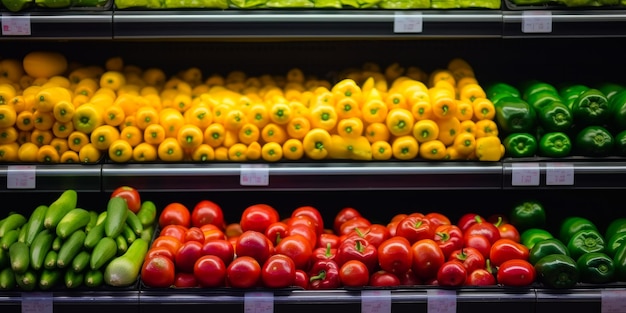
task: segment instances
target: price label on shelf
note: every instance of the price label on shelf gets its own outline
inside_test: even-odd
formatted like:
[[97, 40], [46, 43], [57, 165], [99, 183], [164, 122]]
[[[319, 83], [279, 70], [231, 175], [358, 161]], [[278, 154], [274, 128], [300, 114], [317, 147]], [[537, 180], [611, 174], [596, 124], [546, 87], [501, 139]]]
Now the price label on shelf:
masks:
[[244, 296], [244, 313], [274, 313], [274, 296], [272, 292], [246, 292]]
[[16, 165], [14, 166], [8, 166], [7, 171], [7, 189], [36, 189], [36, 167], [33, 165]]
[[2, 31], [2, 35], [7, 36], [27, 36], [31, 35], [31, 26], [30, 15], [16, 15], [2, 14], [1, 23]]
[[620, 289], [602, 289], [601, 292], [601, 313], [617, 313], [626, 312], [626, 290]]
[[53, 313], [53, 298], [51, 293], [39, 292], [30, 292], [26, 293], [22, 293], [21, 308], [21, 313]]
[[434, 289], [427, 291], [427, 313], [456, 313], [457, 309], [457, 298], [455, 290]]
[[573, 164], [565, 163], [554, 163], [546, 165], [546, 185], [574, 185], [574, 168]]
[[512, 166], [512, 186], [538, 186], [540, 183], [540, 168], [538, 163], [513, 163]]
[[391, 290], [363, 290], [361, 293], [361, 313], [391, 313]]
[[409, 12], [399, 11], [394, 13], [394, 33], [421, 33], [423, 28], [423, 21], [421, 12]]
[[241, 166], [240, 181], [241, 186], [269, 186], [269, 166], [266, 164], [242, 164]]
[[522, 11], [522, 33], [552, 33], [552, 16], [550, 11], [532, 11]]

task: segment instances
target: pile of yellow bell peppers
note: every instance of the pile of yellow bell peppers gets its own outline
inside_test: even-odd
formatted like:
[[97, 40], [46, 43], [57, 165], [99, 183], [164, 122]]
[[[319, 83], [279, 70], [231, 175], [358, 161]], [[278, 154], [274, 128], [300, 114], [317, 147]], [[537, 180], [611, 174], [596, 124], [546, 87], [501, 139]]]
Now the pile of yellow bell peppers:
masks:
[[125, 64], [120, 57], [107, 59], [105, 66], [83, 66], [71, 69], [68, 74], [49, 77], [31, 77], [23, 73], [11, 73], [14, 79], [0, 78], [0, 162], [77, 163], [99, 162], [105, 155], [114, 162], [163, 162], [260, 161], [273, 162], [291, 160], [464, 160], [499, 161], [504, 152], [494, 120], [495, 109], [476, 79], [470, 65], [462, 59], [453, 59], [446, 67], [427, 74], [415, 67], [405, 69], [394, 63], [383, 70], [374, 64], [365, 64], [362, 69], [345, 72], [336, 83], [305, 76], [299, 68], [293, 68], [284, 76], [265, 75], [252, 77], [241, 71], [205, 77], [199, 67], [188, 68], [168, 78], [160, 68], [143, 68]]

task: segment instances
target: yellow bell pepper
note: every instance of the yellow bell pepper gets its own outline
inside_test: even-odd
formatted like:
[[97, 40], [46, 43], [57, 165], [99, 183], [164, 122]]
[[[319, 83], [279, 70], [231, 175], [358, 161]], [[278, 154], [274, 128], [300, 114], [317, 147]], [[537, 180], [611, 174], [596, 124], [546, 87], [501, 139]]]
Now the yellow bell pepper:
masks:
[[206, 162], [211, 161], [215, 159], [215, 153], [213, 147], [203, 143], [194, 149], [191, 153], [191, 160], [195, 162]]
[[347, 78], [340, 81], [333, 86], [332, 85], [331, 91], [335, 100], [341, 99], [345, 97], [350, 97], [354, 99], [358, 102], [362, 100], [362, 91], [358, 84], [357, 84], [355, 80]]
[[399, 160], [410, 160], [416, 158], [419, 152], [419, 144], [414, 136], [408, 135], [404, 135], [406, 136], [401, 136], [394, 139], [391, 145], [392, 147], [392, 153], [393, 157]]
[[299, 139], [294, 138], [290, 138], [282, 145], [283, 153], [283, 157], [288, 160], [298, 160], [302, 158], [304, 154], [303, 145], [302, 141]]
[[247, 118], [245, 114], [241, 109], [235, 108], [230, 108], [225, 114], [224, 118], [222, 122], [227, 130], [232, 131], [237, 131], [247, 122]]
[[292, 118], [286, 126], [288, 137], [296, 139], [302, 139], [311, 128], [311, 124], [309, 120], [306, 116], [297, 116]]
[[499, 161], [504, 154], [504, 148], [498, 136], [487, 136], [487, 137], [476, 138], [476, 145], [475, 154], [479, 161]]
[[31, 111], [23, 111], [18, 114], [17, 114], [15, 123], [14, 123], [17, 128], [22, 131], [29, 131], [33, 129], [34, 127], [34, 121], [33, 112]]
[[476, 134], [476, 125], [474, 121], [470, 120], [466, 120], [461, 122], [461, 132], [466, 132], [470, 133], [475, 136]]
[[138, 162], [152, 162], [157, 160], [157, 150], [156, 146], [145, 142], [141, 142], [133, 150], [132, 160]]
[[329, 132], [325, 129], [321, 128], [313, 128], [307, 133], [303, 139], [304, 152], [306, 156], [314, 160], [319, 160], [327, 158], [329, 152], [329, 148], [332, 144], [331, 136]]
[[200, 102], [199, 104], [194, 105], [186, 111], [185, 111], [183, 115], [186, 123], [195, 125], [199, 127], [204, 131], [213, 121], [213, 117], [212, 112], [209, 106]]
[[119, 139], [120, 135], [118, 128], [110, 125], [104, 125], [97, 127], [90, 135], [90, 142], [98, 149], [103, 151], [108, 149], [111, 143], [116, 140]]
[[361, 115], [360, 105], [354, 97], [343, 97], [335, 101], [335, 110], [337, 113], [338, 119], [344, 119], [352, 117], [360, 117]]
[[431, 92], [430, 100], [431, 98], [432, 112], [433, 116], [441, 119], [456, 116], [457, 107], [457, 103], [455, 99], [454, 94], [452, 94], [446, 90], [442, 89], [436, 89]]
[[357, 138], [362, 136], [364, 128], [363, 122], [360, 118], [356, 117], [351, 117], [349, 118], [342, 119], [338, 122], [337, 129], [337, 134], [344, 137], [351, 138]]
[[439, 128], [439, 135], [437, 139], [443, 142], [447, 146], [453, 144], [455, 137], [459, 134], [461, 130], [460, 125], [460, 121], [455, 117], [448, 117], [450, 118], [436, 119], [435, 121]]
[[82, 132], [78, 131], [74, 131], [70, 133], [71, 134], [67, 137], [68, 143], [68, 145], [70, 149], [76, 152], [79, 152], [82, 147], [83, 146], [87, 144], [88, 144], [90, 139], [88, 135]]
[[44, 145], [48, 145], [54, 137], [54, 136], [51, 130], [42, 130], [36, 129], [31, 132], [31, 137], [30, 141], [36, 144], [40, 147]]
[[[0, 162], [15, 162], [19, 161], [18, 153], [19, 145], [19, 144], [15, 142], [13, 143], [12, 143], [0, 145]], [[57, 151], [52, 148], [52, 150]]]
[[169, 162], [181, 162], [184, 158], [184, 154], [183, 149], [176, 138], [172, 137], [167, 137], [157, 146], [157, 154], [158, 158], [162, 161]]
[[411, 112], [415, 119], [416, 120], [432, 119], [433, 118], [432, 109], [432, 105], [430, 101], [431, 100], [423, 100], [413, 103], [411, 106]]
[[436, 69], [430, 74], [428, 82], [428, 86], [430, 87], [434, 87], [438, 82], [443, 81], [448, 83], [453, 86], [457, 85], [456, 84], [456, 80], [453, 74], [450, 70], [446, 69]]
[[262, 140], [266, 143], [271, 142], [276, 142], [280, 144], [284, 143], [287, 139], [287, 133], [284, 127], [280, 125], [274, 123], [270, 123], [261, 129], [261, 136]]
[[277, 102], [279, 103], [274, 103], [270, 105], [270, 111], [269, 115], [271, 122], [280, 125], [285, 125], [290, 121], [293, 116], [293, 112], [292, 108], [288, 103], [284, 102]]
[[68, 101], [63, 100], [55, 103], [54, 107], [52, 112], [54, 117], [57, 121], [66, 122], [72, 121], [72, 118], [75, 113], [76, 108], [74, 104], [73, 103]]
[[338, 116], [336, 111], [334, 107], [330, 105], [319, 104], [310, 109], [309, 116], [312, 128], [320, 128], [325, 130], [330, 131], [335, 128], [338, 121]]
[[475, 151], [476, 143], [476, 139], [472, 133], [461, 131], [455, 138], [453, 145], [460, 155], [465, 156], [469, 155]]
[[381, 122], [376, 122], [367, 125], [365, 131], [365, 136], [371, 144], [378, 141], [388, 141], [390, 137], [390, 133], [389, 130], [385, 124]]
[[439, 125], [434, 121], [430, 119], [421, 120], [416, 122], [414, 126], [412, 131], [413, 135], [419, 143], [423, 143], [429, 141], [436, 140], [439, 136]]
[[165, 134], [166, 138], [176, 138], [176, 136], [181, 127], [185, 124], [185, 121], [182, 113], [174, 108], [163, 108], [159, 113], [159, 124], [161, 124], [165, 130]]
[[455, 116], [461, 121], [470, 120], [475, 117], [474, 116], [474, 106], [469, 101], [465, 100], [456, 100], [455, 99], [457, 108]]
[[271, 121], [269, 111], [266, 105], [258, 103], [252, 105], [247, 113], [247, 120], [252, 123], [256, 125], [260, 130]]
[[255, 124], [248, 122], [241, 127], [238, 132], [238, 137], [239, 141], [247, 145], [248, 145], [253, 142], [258, 141], [260, 137], [260, 130]]
[[78, 154], [78, 153], [72, 150], [67, 150], [60, 156], [59, 163], [68, 163], [70, 164], [75, 163], [79, 163], [80, 161]]
[[17, 117], [17, 113], [13, 107], [9, 105], [0, 105], [0, 127], [8, 127], [13, 126], [16, 122]]
[[60, 155], [59, 152], [51, 145], [47, 144], [39, 147], [39, 149], [37, 153], [37, 162], [42, 163], [58, 163], [60, 159]]
[[98, 149], [91, 143], [86, 143], [88, 144], [83, 145], [78, 152], [79, 156], [80, 162], [83, 163], [89, 164], [99, 162], [102, 157], [102, 151]]
[[282, 159], [283, 155], [283, 150], [282, 145], [276, 142], [269, 142], [262, 145], [261, 153], [262, 159], [268, 162], [276, 162]]
[[147, 143], [157, 145], [161, 143], [165, 138], [165, 131], [164, 127], [160, 124], [151, 124], [143, 130], [143, 140]]
[[436, 140], [431, 140], [420, 144], [419, 149], [419, 156], [424, 159], [429, 160], [441, 160], [445, 158], [446, 154], [446, 145], [439, 140], [435, 139]]
[[361, 111], [362, 120], [368, 123], [373, 123], [384, 122], [389, 110], [386, 104], [380, 99], [368, 99], [363, 105]]
[[204, 138], [203, 136], [203, 132], [198, 126], [191, 124], [184, 124], [180, 129], [177, 134], [177, 139], [182, 148], [186, 151], [192, 151], [203, 143]]
[[103, 113], [101, 109], [94, 104], [86, 103], [76, 108], [75, 112], [72, 118], [72, 120], [75, 129], [82, 132], [86, 134], [90, 134], [95, 128], [104, 124], [103, 117]]
[[39, 130], [47, 130], [51, 129], [53, 124], [55, 120], [54, 115], [52, 112], [42, 112], [38, 110], [34, 110], [36, 111], [33, 113], [34, 123], [34, 127]]
[[214, 148], [221, 146], [225, 139], [226, 130], [222, 123], [213, 123], [207, 127], [204, 132], [204, 142]]
[[5, 144], [10, 143], [17, 142], [18, 136], [18, 130], [14, 127], [7, 127], [5, 128], [0, 128], [0, 144]]
[[413, 128], [415, 120], [410, 110], [405, 109], [401, 108], [396, 108], [389, 111], [386, 118], [385, 122], [392, 136], [402, 136], [410, 134]]
[[401, 92], [391, 92], [393, 93], [388, 93], [385, 98], [385, 103], [387, 106], [389, 111], [395, 108], [409, 109], [408, 102], [405, 97]]
[[123, 163], [130, 161], [132, 158], [133, 152], [133, 148], [128, 141], [121, 139], [117, 139], [111, 143], [108, 149], [108, 155], [110, 159], [114, 162]]
[[135, 123], [137, 127], [143, 130], [150, 124], [159, 124], [159, 113], [156, 108], [149, 106], [142, 106], [137, 109], [134, 115], [135, 117]]
[[493, 120], [495, 116], [496, 111], [495, 106], [492, 101], [484, 97], [480, 97], [475, 99], [472, 103], [474, 112], [474, 120], [482, 120], [484, 119]]
[[66, 151], [70, 150], [69, 149], [69, 145], [67, 141], [67, 139], [61, 138], [53, 138], [50, 143], [51, 147], [52, 146], [58, 151], [59, 155], [59, 156]]
[[122, 128], [120, 132], [120, 139], [126, 140], [131, 146], [131, 147], [135, 147], [140, 143], [143, 141], [143, 133], [138, 127], [134, 126], [131, 126], [133, 125]]
[[346, 137], [333, 134], [331, 137], [331, 145], [329, 149], [329, 157], [333, 159], [341, 159], [364, 160], [372, 160], [372, 150], [369, 142], [364, 136], [354, 137]]
[[459, 98], [462, 100], [466, 100], [470, 102], [471, 103], [478, 98], [486, 98], [486, 94], [484, 90], [479, 84], [475, 83], [468, 83], [464, 85], [459, 89]]
[[248, 146], [242, 143], [236, 143], [228, 147], [228, 160], [231, 161], [239, 162], [246, 161], [247, 159], [247, 152]]
[[475, 122], [476, 129], [475, 136], [477, 138], [479, 138], [493, 136], [497, 137], [499, 133], [498, 128], [496, 122], [492, 120], [485, 119]]
[[252, 142], [247, 146], [246, 153], [246, 159], [249, 160], [257, 160], [261, 159], [261, 148], [262, 148], [259, 142], [255, 141], [256, 142]]
[[110, 125], [114, 126], [118, 126], [122, 124], [123, 123], [125, 119], [125, 115], [124, 111], [122, 107], [118, 105], [112, 105], [104, 109], [104, 123]]
[[56, 86], [42, 88], [35, 97], [35, 109], [44, 112], [52, 112], [53, 109], [56, 103], [60, 101], [65, 101], [72, 104], [72, 92], [68, 89], [64, 87]]
[[228, 148], [234, 145], [235, 144], [239, 143], [238, 132], [234, 130], [228, 130], [228, 128], [225, 132], [224, 136], [224, 140], [222, 143], [222, 145]]
[[372, 158], [375, 160], [389, 160], [392, 156], [392, 149], [391, 144], [387, 141], [376, 141], [371, 144], [372, 154]]

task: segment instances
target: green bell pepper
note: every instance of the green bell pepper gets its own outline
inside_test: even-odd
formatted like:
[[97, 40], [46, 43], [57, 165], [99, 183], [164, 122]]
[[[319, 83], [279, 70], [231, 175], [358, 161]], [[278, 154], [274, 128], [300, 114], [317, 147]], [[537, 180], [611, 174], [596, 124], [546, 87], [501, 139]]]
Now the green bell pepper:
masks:
[[562, 99], [559, 94], [553, 91], [543, 90], [545, 91], [541, 91], [531, 94], [526, 101], [534, 108], [536, 112], [539, 112], [542, 107], [549, 105], [554, 102], [562, 102]]
[[571, 110], [564, 103], [557, 101], [552, 101], [552, 102], [543, 106], [539, 108], [537, 116], [538, 116], [539, 122], [547, 132], [565, 132], [570, 130], [573, 124], [573, 116]]
[[529, 249], [532, 249], [536, 243], [548, 239], [554, 238], [554, 236], [548, 231], [544, 229], [536, 228], [532, 228], [521, 232], [520, 237], [520, 242]]
[[616, 251], [614, 257], [613, 257], [615, 268], [615, 277], [616, 281], [626, 281], [626, 245], [621, 245]]
[[615, 140], [611, 132], [603, 126], [588, 126], [579, 131], [575, 140], [575, 145], [577, 153], [584, 156], [601, 157], [605, 157], [610, 155], [613, 153]]
[[573, 234], [568, 243], [567, 246], [571, 256], [576, 259], [582, 255], [586, 253], [595, 252], [604, 252], [605, 250], [606, 242], [600, 231], [587, 229], [585, 230], [580, 230]]
[[607, 226], [605, 231], [604, 236], [607, 240], [617, 233], [626, 233], [626, 217], [618, 217], [620, 218], [613, 219]]
[[600, 91], [598, 89], [590, 88], [579, 95], [572, 104], [572, 111], [574, 118], [574, 122], [579, 125], [585, 126], [594, 125], [602, 125], [609, 119], [609, 105], [607, 97]]
[[610, 98], [609, 103], [610, 118], [609, 119], [609, 125], [617, 132], [624, 130], [626, 130], [626, 90], [624, 90], [616, 93]]
[[558, 91], [555, 86], [549, 83], [543, 81], [537, 80], [532, 80], [522, 83], [521, 89], [523, 90], [522, 97], [524, 100], [529, 101], [532, 97], [533, 94], [544, 92], [549, 92], [558, 95]]
[[521, 93], [517, 88], [512, 85], [502, 82], [499, 82], [488, 85], [485, 89], [485, 93], [488, 99], [491, 100], [494, 105], [502, 98], [510, 96], [518, 98], [521, 98]]
[[529, 251], [529, 255], [528, 259], [531, 264], [535, 264], [542, 258], [548, 255], [557, 254], [569, 255], [569, 251], [566, 245], [557, 238], [551, 238], [542, 240], [535, 243], [533, 247]]
[[565, 244], [569, 243], [570, 238], [577, 232], [581, 230], [593, 230], [598, 231], [597, 225], [590, 220], [584, 217], [576, 216], [571, 216], [565, 218], [561, 223], [559, 229], [559, 234], [558, 238]]
[[503, 143], [505, 150], [505, 155], [516, 158], [526, 157], [530, 157], [535, 156], [537, 149], [538, 144], [535, 137], [529, 133], [511, 133], [504, 138]]
[[536, 113], [530, 104], [520, 98], [510, 96], [502, 98], [494, 105], [496, 109], [495, 118], [499, 129], [505, 134], [524, 132], [529, 132], [533, 131], [536, 124]]
[[566, 104], [571, 111], [571, 109], [572, 105], [576, 98], [582, 93], [590, 88], [590, 87], [587, 86], [582, 84], [571, 84], [561, 88], [559, 91], [559, 94], [564, 104]]
[[572, 143], [569, 137], [566, 133], [562, 132], [546, 132], [540, 137], [539, 144], [539, 154], [543, 156], [556, 158], [561, 157], [565, 157], [569, 156], [572, 150]]
[[614, 141], [614, 150], [616, 155], [618, 156], [622, 156], [622, 157], [626, 156], [626, 130], [624, 130], [615, 135]]
[[538, 281], [549, 288], [562, 289], [574, 287], [579, 282], [580, 273], [576, 262], [572, 257], [561, 254], [553, 254], [541, 258], [535, 265], [536, 272]]
[[577, 265], [580, 275], [580, 280], [582, 283], [601, 284], [609, 283], [615, 281], [615, 267], [613, 259], [606, 254], [601, 252], [591, 252], [584, 254], [577, 259]]
[[621, 91], [626, 90], [625, 86], [621, 84], [609, 82], [599, 84], [596, 88], [596, 89], [600, 90], [607, 98], [610, 101], [612, 97], [616, 94]]
[[626, 233], [616, 233], [610, 237], [606, 237], [604, 238], [608, 241], [607, 242], [605, 249], [605, 253], [610, 256], [614, 257], [617, 251], [626, 241]]
[[541, 202], [534, 200], [526, 200], [514, 206], [509, 214], [509, 222], [516, 227], [520, 233], [533, 228], [538, 229], [542, 229], [546, 224], [546, 214], [545, 209]]

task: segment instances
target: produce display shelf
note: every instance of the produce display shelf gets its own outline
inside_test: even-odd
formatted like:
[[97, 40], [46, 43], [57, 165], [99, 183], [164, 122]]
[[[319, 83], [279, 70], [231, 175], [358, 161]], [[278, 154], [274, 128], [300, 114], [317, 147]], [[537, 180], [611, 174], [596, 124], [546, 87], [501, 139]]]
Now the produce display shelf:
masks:
[[626, 22], [626, 11], [617, 9], [609, 10], [579, 10], [575, 9], [563, 10], [520, 10], [514, 11], [506, 10], [502, 11], [503, 17], [503, 23], [502, 38], [525, 38], [529, 37], [542, 38], [553, 38], [557, 37], [570, 38], [619, 37], [625, 36]]
[[0, 165], [0, 192], [19, 193], [46, 192], [61, 192], [67, 189], [73, 189], [83, 192], [100, 192], [102, 188], [101, 183], [101, 175], [102, 167], [98, 162], [93, 164], [13, 164]]
[[15, 30], [9, 31], [5, 28], [0, 35], [0, 39], [23, 40], [45, 39], [50, 40], [72, 39], [93, 40], [108, 40], [112, 39], [112, 35], [113, 11], [99, 10], [54, 10], [52, 11], [45, 11], [19, 12], [15, 13], [5, 12], [1, 14], [2, 25], [11, 27]]

